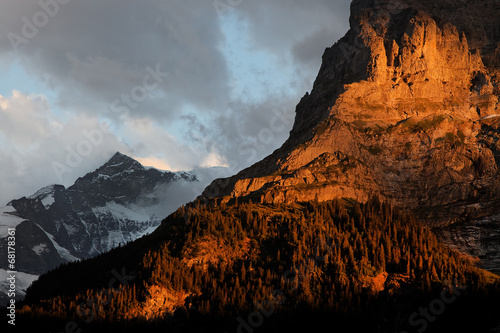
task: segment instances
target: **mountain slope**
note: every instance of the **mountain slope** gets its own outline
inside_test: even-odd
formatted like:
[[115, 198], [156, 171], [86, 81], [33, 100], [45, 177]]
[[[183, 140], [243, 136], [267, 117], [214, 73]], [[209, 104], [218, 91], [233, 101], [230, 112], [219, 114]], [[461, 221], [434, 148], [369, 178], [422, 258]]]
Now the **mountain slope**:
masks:
[[[469, 248], [493, 251], [477, 231], [471, 233], [468, 227], [485, 228], [477, 221], [494, 218], [498, 211], [497, 145], [498, 125], [496, 116], [498, 94], [494, 54], [497, 1], [476, 1], [489, 10], [475, 14], [484, 19], [484, 41], [476, 40], [481, 31], [455, 17], [445, 18], [460, 4], [467, 9], [473, 2], [451, 1], [353, 1], [351, 31], [324, 54], [324, 62], [313, 89], [298, 105], [296, 121], [289, 140], [271, 156], [233, 177], [215, 181], [196, 202], [183, 206], [164, 220], [156, 232], [97, 257], [63, 266], [42, 276], [30, 288], [18, 316], [21, 324], [53, 331], [71, 322], [72, 328], [96, 331], [263, 332], [287, 331], [412, 332], [493, 332], [499, 328], [500, 290], [499, 277], [475, 267], [473, 259], [442, 244], [428, 226], [414, 220], [412, 213], [430, 225], [449, 226], [440, 230], [460, 239], [453, 229], [465, 225], [465, 236], [461, 236]], [[478, 245], [466, 242], [473, 235], [479, 235]], [[490, 233], [490, 242], [495, 246], [495, 236]]]
[[[23, 222], [17, 226], [18, 235], [17, 241], [20, 260], [17, 265], [18, 270], [34, 274], [40, 274], [64, 262], [91, 257], [138, 238], [153, 231], [169, 212], [165, 210], [162, 215], [157, 215], [159, 206], [166, 204], [160, 201], [158, 189], [179, 181], [196, 182], [196, 176], [191, 174], [166, 172], [145, 168], [136, 161], [117, 152], [108, 162], [98, 169], [80, 178], [67, 189], [60, 185], [52, 185], [41, 189], [31, 196], [11, 201], [9, 205]], [[34, 250], [37, 245], [39, 250]]]
[[[96, 170], [80, 178], [67, 189], [61, 185], [52, 185], [41, 189], [31, 196], [14, 200], [6, 207], [0, 209], [0, 231], [2, 236], [7, 235], [7, 228], [16, 228], [16, 252], [17, 256], [16, 269], [19, 273], [17, 284], [18, 290], [17, 297], [22, 298], [28, 285], [40, 275], [61, 264], [94, 256], [125, 244], [152, 232], [159, 226], [162, 219], [173, 211], [180, 205], [192, 199], [201, 192], [202, 188], [217, 175], [224, 174], [218, 169], [201, 169], [190, 172], [178, 172], [160, 171], [153, 168], [146, 168], [133, 159], [117, 152], [109, 161]], [[3, 237], [0, 241], [0, 255], [7, 259], [7, 238]], [[6, 260], [0, 263], [0, 273], [3, 277], [8, 269]]]
[[373, 200], [364, 205], [343, 201], [286, 205], [266, 205], [249, 203], [229, 205], [202, 205], [198, 202], [183, 207], [167, 218], [155, 232], [132, 243], [95, 258], [65, 266], [44, 275], [30, 287], [24, 306], [19, 312], [22, 328], [43, 319], [49, 331], [60, 326], [57, 318], [73, 318], [77, 327], [85, 330], [156, 331], [206, 332], [249, 331], [259, 328], [262, 332], [281, 330], [300, 332], [307, 328], [320, 331], [328, 327], [351, 332], [397, 332], [410, 329], [421, 329], [423, 325], [408, 320], [416, 309], [442, 295], [455, 300], [447, 304], [446, 315], [426, 324], [431, 332], [439, 332], [445, 329], [461, 332], [473, 329], [480, 333], [500, 324], [495, 314], [499, 311], [500, 280], [474, 267], [466, 257], [447, 248], [428, 230], [400, 212]]
[[[356, 0], [352, 3], [351, 28], [345, 37], [324, 53], [322, 66], [310, 94], [306, 94], [297, 106], [295, 123], [289, 138], [282, 147], [264, 160], [228, 179], [215, 180], [202, 196], [225, 198], [246, 197], [258, 202], [287, 203], [317, 199], [323, 201], [346, 197], [364, 202], [374, 194], [412, 212], [421, 220], [433, 226], [455, 225], [443, 234], [450, 243], [469, 253], [479, 255], [487, 267], [499, 271], [500, 250], [498, 232], [492, 237], [486, 237], [487, 232], [469, 232], [473, 230], [500, 229], [500, 186], [499, 167], [500, 159], [499, 74], [500, 34], [498, 30], [500, 7], [496, 1], [404, 1], [388, 0], [380, 1]], [[473, 16], [473, 20], [464, 19], [464, 13]]]

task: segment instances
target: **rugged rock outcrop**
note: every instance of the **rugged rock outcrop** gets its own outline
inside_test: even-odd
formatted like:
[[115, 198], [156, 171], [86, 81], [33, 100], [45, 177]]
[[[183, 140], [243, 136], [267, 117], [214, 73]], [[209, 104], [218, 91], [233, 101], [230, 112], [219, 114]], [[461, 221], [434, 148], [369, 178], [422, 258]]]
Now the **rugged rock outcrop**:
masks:
[[[41, 189], [31, 196], [11, 201], [6, 207], [0, 207], [0, 255], [7, 258], [7, 228], [16, 229], [16, 261], [18, 297], [23, 298], [27, 287], [42, 274], [62, 264], [92, 257], [133, 241], [154, 231], [165, 217], [183, 204], [193, 199], [217, 175], [221, 175], [227, 172], [224, 168], [208, 168], [185, 172], [162, 171], [142, 166], [138, 161], [117, 152], [109, 161], [96, 170], [80, 178], [71, 186], [67, 188], [61, 185], [51, 185]], [[7, 260], [0, 263], [0, 276], [6, 284]], [[9, 300], [0, 291], [0, 305]]]
[[[174, 207], [169, 208], [167, 194], [171, 184], [184, 182], [191, 183], [198, 181], [194, 173], [176, 173], [143, 167], [140, 163], [125, 155], [116, 153], [108, 162], [98, 169], [80, 178], [69, 188], [59, 185], [52, 185], [41, 189], [31, 196], [11, 201], [7, 207], [0, 209], [0, 227], [4, 228], [8, 226], [17, 230], [16, 245], [18, 257], [16, 270], [34, 275], [39, 275], [63, 263], [91, 257], [138, 238], [153, 231], [160, 223], [163, 218], [176, 208], [179, 203], [173, 203]], [[0, 253], [6, 255], [6, 238], [1, 238], [0, 243]], [[0, 269], [7, 269], [6, 262]]]
[[288, 140], [269, 157], [231, 178], [216, 180], [204, 192], [205, 197], [245, 197], [264, 202], [288, 202], [314, 200], [327, 200], [343, 197], [364, 201], [374, 194], [414, 212], [423, 221], [435, 226], [455, 225], [445, 233], [449, 242], [486, 260], [500, 251], [500, 244], [493, 242], [486, 232], [478, 232], [478, 242], [464, 241], [463, 231], [471, 226], [484, 230], [482, 221], [496, 221], [487, 225], [497, 225], [500, 212], [500, 141], [499, 99], [500, 95], [500, 4], [493, 0], [467, 1], [449, 0], [441, 1], [355, 0], [351, 6], [350, 30], [339, 42], [324, 52], [322, 66], [310, 94], [306, 94], [297, 106], [295, 123]]

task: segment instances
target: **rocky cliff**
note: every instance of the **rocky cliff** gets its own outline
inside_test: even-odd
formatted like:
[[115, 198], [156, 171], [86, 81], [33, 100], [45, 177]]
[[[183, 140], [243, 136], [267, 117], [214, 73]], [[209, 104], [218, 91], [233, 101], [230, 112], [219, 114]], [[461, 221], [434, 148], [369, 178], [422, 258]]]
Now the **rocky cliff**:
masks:
[[351, 5], [350, 29], [342, 39], [324, 53], [323, 62], [311, 93], [304, 96], [296, 108], [296, 120], [289, 139], [269, 157], [231, 178], [215, 180], [203, 193], [208, 197], [222, 197], [224, 201], [234, 197], [244, 197], [263, 202], [289, 202], [315, 200], [325, 201], [341, 197], [366, 201], [370, 196], [377, 195], [413, 212], [425, 223], [443, 228], [441, 233], [451, 244], [480, 257], [489, 269], [500, 269], [498, 254], [500, 250], [500, 180], [498, 167], [500, 162], [500, 112], [499, 107], [500, 87], [500, 2], [493, 0], [468, 1], [356, 0]]
[[[16, 265], [18, 271], [35, 276], [43, 273], [63, 263], [91, 257], [110, 250], [152, 232], [160, 223], [163, 218], [182, 202], [173, 202], [171, 207], [167, 193], [182, 183], [195, 185], [198, 179], [194, 173], [160, 171], [152, 168], [146, 168], [133, 159], [117, 152], [108, 162], [98, 169], [78, 179], [75, 184], [67, 188], [61, 185], [53, 185], [42, 188], [31, 196], [14, 200], [6, 207], [0, 209], [0, 228], [4, 231], [1, 235], [7, 235], [6, 227], [15, 228], [17, 233], [16, 241], [18, 258]], [[6, 237], [0, 239], [0, 254], [7, 255]], [[0, 264], [0, 269], [7, 269], [7, 262]]]

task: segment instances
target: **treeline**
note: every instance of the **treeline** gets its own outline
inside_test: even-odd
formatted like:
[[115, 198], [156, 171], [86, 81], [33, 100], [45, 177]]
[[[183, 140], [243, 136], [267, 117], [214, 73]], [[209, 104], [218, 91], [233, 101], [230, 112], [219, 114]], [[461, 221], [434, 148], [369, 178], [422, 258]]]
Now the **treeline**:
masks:
[[[132, 251], [142, 250], [142, 260], [128, 265], [137, 269], [137, 277], [127, 285], [111, 289], [105, 287], [82, 290], [78, 280], [63, 294], [24, 306], [21, 314], [30, 318], [54, 317], [103, 324], [130, 322], [154, 325], [179, 325], [216, 318], [220, 325], [242, 325], [233, 318], [257, 311], [272, 313], [272, 322], [282, 318], [286, 321], [295, 318], [297, 313], [310, 313], [339, 322], [352, 322], [354, 328], [361, 323], [356, 320], [363, 317], [365, 327], [377, 327], [382, 330], [395, 327], [408, 328], [407, 316], [420, 305], [436, 297], [448, 287], [467, 286], [464, 294], [485, 305], [498, 294], [498, 283], [494, 283], [494, 279], [473, 266], [467, 258], [443, 245], [430, 230], [419, 225], [413, 218], [375, 199], [363, 204], [349, 201], [313, 202], [300, 204], [271, 206], [249, 202], [230, 205], [194, 203], [181, 208], [164, 220], [161, 227], [150, 237], [103, 256], [107, 261], [122, 260], [128, 249]], [[156, 308], [151, 309], [154, 313], [147, 313], [148, 301], [153, 286], [159, 286], [173, 295], [180, 295], [171, 311], [160, 311]], [[103, 258], [70, 265], [69, 269], [83, 270], [93, 265], [101, 268]], [[44, 285], [36, 285], [30, 291], [33, 297]]]

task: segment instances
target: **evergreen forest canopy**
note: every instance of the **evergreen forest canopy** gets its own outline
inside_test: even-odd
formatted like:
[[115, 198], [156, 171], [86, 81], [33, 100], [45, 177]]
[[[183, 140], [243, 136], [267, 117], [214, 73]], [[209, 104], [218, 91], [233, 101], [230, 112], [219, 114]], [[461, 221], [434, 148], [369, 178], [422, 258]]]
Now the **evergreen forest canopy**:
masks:
[[[500, 301], [500, 284], [496, 276], [474, 267], [470, 259], [442, 244], [429, 228], [422, 227], [411, 217], [373, 198], [366, 205], [344, 199], [325, 203], [313, 202], [289, 205], [268, 205], [245, 203], [219, 204], [215, 201], [203, 204], [199, 201], [183, 206], [165, 220], [153, 234], [89, 260], [65, 265], [40, 277], [29, 289], [18, 322], [61, 332], [69, 321], [84, 331], [117, 329], [134, 331], [146, 328], [151, 331], [208, 332], [272, 332], [277, 331], [300, 332], [304, 330], [330, 328], [334, 330], [395, 332], [408, 331], [484, 331], [499, 325]], [[428, 315], [421, 312], [433, 304], [446, 305]], [[128, 276], [121, 284], [113, 278], [118, 270]], [[442, 299], [453, 300], [446, 304], [432, 301]]]

